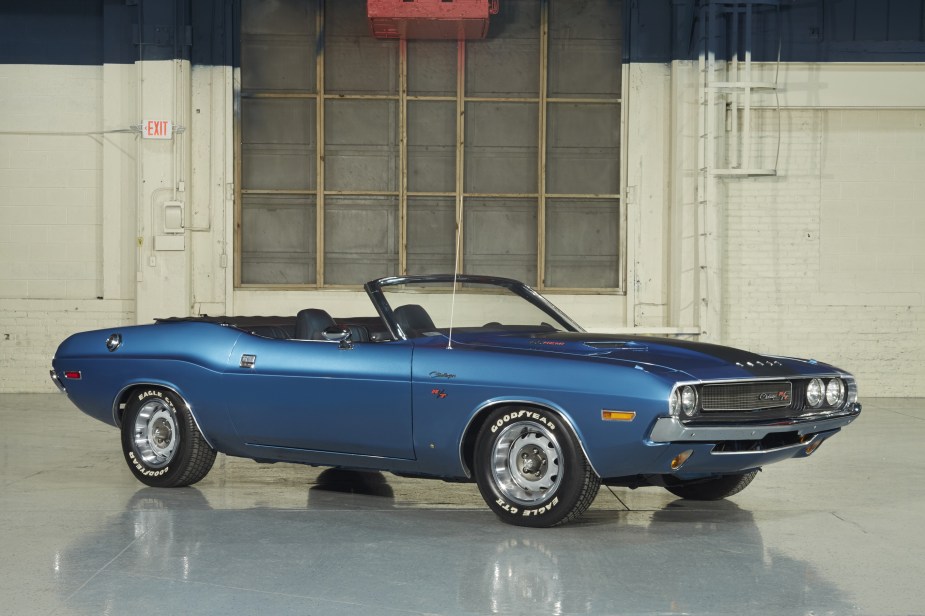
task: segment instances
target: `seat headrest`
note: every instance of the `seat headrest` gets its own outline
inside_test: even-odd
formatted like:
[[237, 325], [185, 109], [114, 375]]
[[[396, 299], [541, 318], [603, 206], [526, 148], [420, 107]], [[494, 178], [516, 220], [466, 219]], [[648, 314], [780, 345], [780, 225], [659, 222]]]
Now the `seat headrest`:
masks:
[[297, 314], [295, 333], [294, 338], [304, 340], [324, 340], [322, 333], [329, 327], [336, 325], [334, 319], [324, 310], [311, 308], [302, 310]]
[[421, 335], [426, 332], [435, 331], [436, 328], [430, 316], [422, 306], [414, 304], [409, 304], [398, 307], [394, 311], [396, 320], [406, 335], [410, 337], [416, 337]]

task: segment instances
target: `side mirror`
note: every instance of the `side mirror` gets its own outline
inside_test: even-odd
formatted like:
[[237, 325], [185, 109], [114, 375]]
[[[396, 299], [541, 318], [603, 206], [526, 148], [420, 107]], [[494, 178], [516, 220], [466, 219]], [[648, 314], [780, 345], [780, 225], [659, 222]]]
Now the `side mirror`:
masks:
[[323, 338], [327, 341], [339, 343], [339, 348], [343, 350], [349, 350], [353, 348], [353, 345], [351, 341], [351, 333], [349, 328], [342, 326], [335, 325], [327, 327], [322, 333]]

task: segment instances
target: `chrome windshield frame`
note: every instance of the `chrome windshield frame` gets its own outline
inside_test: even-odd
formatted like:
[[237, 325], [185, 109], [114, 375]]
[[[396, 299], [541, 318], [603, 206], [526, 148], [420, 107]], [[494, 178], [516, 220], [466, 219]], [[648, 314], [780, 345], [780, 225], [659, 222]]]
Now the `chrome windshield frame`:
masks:
[[456, 276], [452, 274], [437, 274], [433, 275], [385, 277], [366, 282], [364, 288], [394, 340], [407, 340], [408, 337], [398, 324], [393, 311], [383, 291], [383, 287], [419, 284], [424, 285], [433, 283], [458, 284], [468, 283], [495, 286], [506, 289], [525, 300], [547, 314], [567, 331], [574, 332], [584, 332], [584, 329], [542, 295], [522, 282], [512, 279], [499, 277], [461, 274]]

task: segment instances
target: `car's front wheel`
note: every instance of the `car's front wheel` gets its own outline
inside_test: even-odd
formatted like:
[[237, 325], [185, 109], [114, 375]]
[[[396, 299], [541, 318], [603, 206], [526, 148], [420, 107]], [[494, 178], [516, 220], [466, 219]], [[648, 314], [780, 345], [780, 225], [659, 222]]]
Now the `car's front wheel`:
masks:
[[757, 474], [759, 470], [753, 470], [745, 473], [729, 474], [707, 479], [681, 480], [666, 476], [665, 487], [669, 492], [684, 499], [706, 501], [726, 498], [742, 491], [750, 484]]
[[127, 403], [123, 417], [121, 431], [124, 456], [129, 467], [137, 479], [151, 487], [178, 487], [190, 485], [199, 481], [209, 472], [217, 454], [203, 438], [187, 406], [174, 393], [162, 388], [152, 387], [134, 391]]
[[601, 482], [589, 464], [574, 433], [556, 414], [540, 408], [501, 408], [492, 412], [480, 430], [476, 442], [474, 456], [475, 477], [480, 491], [487, 504], [503, 521], [520, 526], [549, 527], [570, 521], [580, 516], [594, 500]]

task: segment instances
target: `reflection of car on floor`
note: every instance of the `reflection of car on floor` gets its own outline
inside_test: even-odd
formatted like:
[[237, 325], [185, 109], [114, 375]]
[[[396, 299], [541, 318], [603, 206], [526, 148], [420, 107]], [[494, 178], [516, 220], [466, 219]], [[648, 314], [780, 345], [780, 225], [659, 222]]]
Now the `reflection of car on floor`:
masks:
[[488, 505], [504, 521], [525, 526], [550, 526], [576, 518], [592, 503], [600, 485], [661, 486], [686, 499], [720, 499], [744, 489], [764, 464], [807, 456], [860, 413], [855, 380], [846, 372], [820, 362], [760, 355], [722, 346], [668, 339], [587, 333], [533, 289], [511, 279], [445, 275], [378, 279], [365, 285], [376, 314], [333, 318], [322, 309], [304, 309], [295, 317], [211, 317], [163, 319], [154, 324], [74, 334], [60, 345], [50, 375], [82, 411], [120, 428], [125, 459], [135, 476], [148, 485], [166, 487], [194, 484], [207, 474], [217, 452], [268, 462], [284, 461], [476, 482]]
[[[764, 522], [757, 524], [751, 512], [741, 509], [731, 500], [705, 504], [676, 501], [656, 510], [622, 512], [605, 519], [608, 512], [593, 509], [588, 525], [580, 532], [535, 534], [514, 530], [501, 538], [486, 533], [465, 543], [454, 560], [458, 586], [456, 604], [462, 614], [810, 614], [857, 612], [857, 608], [839, 587], [814, 568], [809, 555], [785, 554], [761, 536]], [[673, 565], [686, 559], [678, 556], [696, 554], [697, 568]], [[601, 583], [601, 571], [606, 571], [606, 584]]]

